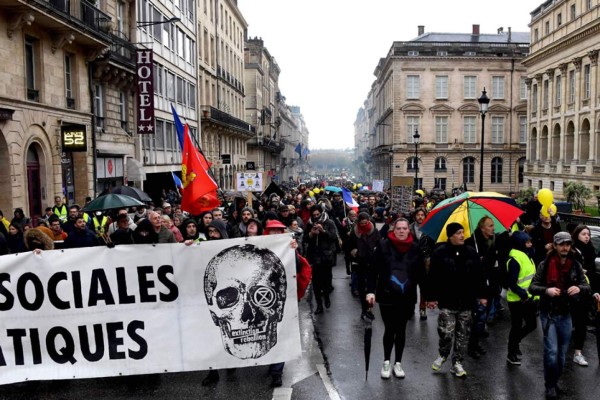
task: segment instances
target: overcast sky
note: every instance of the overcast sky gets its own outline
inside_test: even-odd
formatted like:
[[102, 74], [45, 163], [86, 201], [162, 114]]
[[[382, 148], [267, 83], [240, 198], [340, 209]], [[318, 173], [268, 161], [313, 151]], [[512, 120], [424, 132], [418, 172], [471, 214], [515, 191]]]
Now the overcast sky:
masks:
[[481, 33], [496, 33], [499, 27], [512, 28], [513, 32], [529, 32], [530, 12], [542, 4], [543, 0], [518, 0], [500, 1], [478, 0], [289, 0], [238, 0], [238, 6], [248, 25], [248, 37], [261, 37], [266, 47], [275, 58], [281, 70], [279, 85], [288, 105], [300, 106], [309, 130], [309, 145], [311, 149], [353, 147], [354, 124], [358, 110], [363, 104], [375, 78], [373, 72], [380, 58], [386, 55], [394, 41], [408, 41], [417, 37], [417, 25], [425, 25], [425, 32], [470, 33], [474, 24], [480, 24]]

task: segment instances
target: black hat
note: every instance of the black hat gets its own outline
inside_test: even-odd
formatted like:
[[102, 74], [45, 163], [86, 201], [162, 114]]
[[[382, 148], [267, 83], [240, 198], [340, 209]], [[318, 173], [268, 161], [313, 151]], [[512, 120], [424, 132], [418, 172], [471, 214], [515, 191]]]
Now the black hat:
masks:
[[461, 224], [456, 222], [452, 222], [446, 226], [446, 234], [449, 239], [453, 235], [460, 230], [463, 230], [464, 228]]

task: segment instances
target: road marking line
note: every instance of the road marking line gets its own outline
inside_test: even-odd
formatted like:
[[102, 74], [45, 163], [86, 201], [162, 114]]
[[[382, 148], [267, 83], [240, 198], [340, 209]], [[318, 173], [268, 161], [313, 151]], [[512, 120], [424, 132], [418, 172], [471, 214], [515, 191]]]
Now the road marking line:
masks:
[[324, 364], [317, 364], [316, 366], [320, 376], [323, 382], [331, 400], [341, 400], [341, 399], [326, 370]]

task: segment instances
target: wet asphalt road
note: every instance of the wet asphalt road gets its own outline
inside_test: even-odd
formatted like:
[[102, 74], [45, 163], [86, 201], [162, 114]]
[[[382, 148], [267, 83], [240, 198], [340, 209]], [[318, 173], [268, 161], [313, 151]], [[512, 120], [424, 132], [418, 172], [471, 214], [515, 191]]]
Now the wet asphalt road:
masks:
[[[489, 352], [477, 361], [467, 357], [464, 364], [469, 377], [460, 380], [449, 373], [449, 361], [438, 374], [431, 371], [431, 364], [437, 355], [437, 311], [428, 311], [428, 321], [419, 321], [418, 315], [407, 325], [407, 342], [402, 363], [407, 377], [402, 380], [393, 377], [383, 381], [379, 375], [383, 356], [382, 342], [383, 328], [378, 309], [375, 308], [376, 319], [373, 325], [371, 364], [369, 378], [365, 381], [363, 346], [364, 325], [360, 318], [360, 306], [357, 298], [351, 295], [341, 256], [334, 272], [335, 290], [332, 294], [332, 306], [321, 315], [312, 316], [312, 299], [310, 295], [299, 303], [302, 347], [302, 358], [286, 364], [282, 388], [272, 390], [266, 366], [222, 372], [220, 382], [212, 387], [203, 387], [200, 383], [205, 375], [205, 371], [144, 376], [45, 382], [31, 382], [0, 386], [0, 399], [54, 399], [61, 400], [100, 399], [254, 399], [297, 400], [320, 399], [374, 399], [397, 398], [422, 399], [544, 399], [542, 355], [542, 336], [539, 328], [522, 342], [523, 363], [520, 367], [507, 365], [505, 358], [509, 326], [508, 313], [489, 327], [490, 336], [482, 342]], [[560, 399], [600, 399], [600, 371], [594, 334], [588, 333], [584, 352], [590, 364], [586, 369], [572, 363], [572, 348], [568, 354], [566, 369], [561, 380], [561, 385], [565, 390]]]
[[[348, 280], [341, 259], [334, 271], [334, 285], [336, 289], [332, 294], [332, 307], [323, 314], [316, 317], [315, 329], [323, 344], [323, 351], [332, 372], [332, 380], [342, 399], [375, 399], [394, 398], [429, 399], [544, 399], [543, 361], [543, 339], [538, 319], [538, 329], [522, 341], [523, 362], [521, 366], [506, 365], [506, 348], [510, 325], [508, 307], [504, 313], [504, 317], [489, 325], [489, 338], [483, 340], [482, 344], [489, 352], [478, 360], [467, 357], [463, 363], [468, 375], [466, 379], [460, 379], [449, 373], [450, 361], [446, 362], [439, 374], [432, 371], [431, 366], [438, 354], [437, 311], [428, 311], [428, 321], [419, 321], [418, 313], [408, 324], [406, 344], [402, 364], [407, 378], [399, 379], [392, 376], [389, 380], [380, 379], [380, 372], [383, 360], [383, 326], [378, 309], [374, 309], [376, 317], [373, 326], [371, 364], [368, 380], [365, 382], [364, 361], [362, 346], [364, 326], [360, 318], [360, 305], [358, 299], [351, 296]], [[573, 349], [569, 349], [566, 368], [559, 383], [566, 393], [559, 395], [559, 399], [600, 399], [600, 371], [596, 346], [596, 335], [588, 332], [584, 352], [589, 364], [587, 368], [572, 363]]]

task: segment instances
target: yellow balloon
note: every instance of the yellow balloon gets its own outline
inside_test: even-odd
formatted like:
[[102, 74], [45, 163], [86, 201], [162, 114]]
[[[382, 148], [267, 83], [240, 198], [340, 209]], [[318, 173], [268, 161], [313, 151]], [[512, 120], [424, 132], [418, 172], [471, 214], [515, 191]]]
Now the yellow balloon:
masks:
[[320, 189], [319, 188], [315, 188], [314, 190], [313, 188], [313, 191], [315, 194], [319, 194], [320, 193]]
[[539, 203], [543, 205], [544, 206], [549, 207], [553, 202], [553, 194], [549, 189], [545, 188], [539, 190], [538, 195], [537, 194]]
[[359, 188], [361, 188], [363, 186], [360, 182], [357, 186]]
[[542, 216], [546, 217], [550, 217], [550, 216], [547, 206], [542, 206], [541, 210], [540, 212]]
[[550, 216], [555, 216], [557, 213], [557, 208], [555, 204], [551, 204], [548, 208], [548, 212]]
[[418, 194], [422, 197], [424, 197], [424, 193], [425, 194], [423, 190], [419, 189], [414, 192]]
[[356, 190], [357, 189], [357, 185], [353, 185], [353, 190]]
[[314, 193], [312, 190], [308, 192], [308, 193], [310, 197], [314, 197]]

